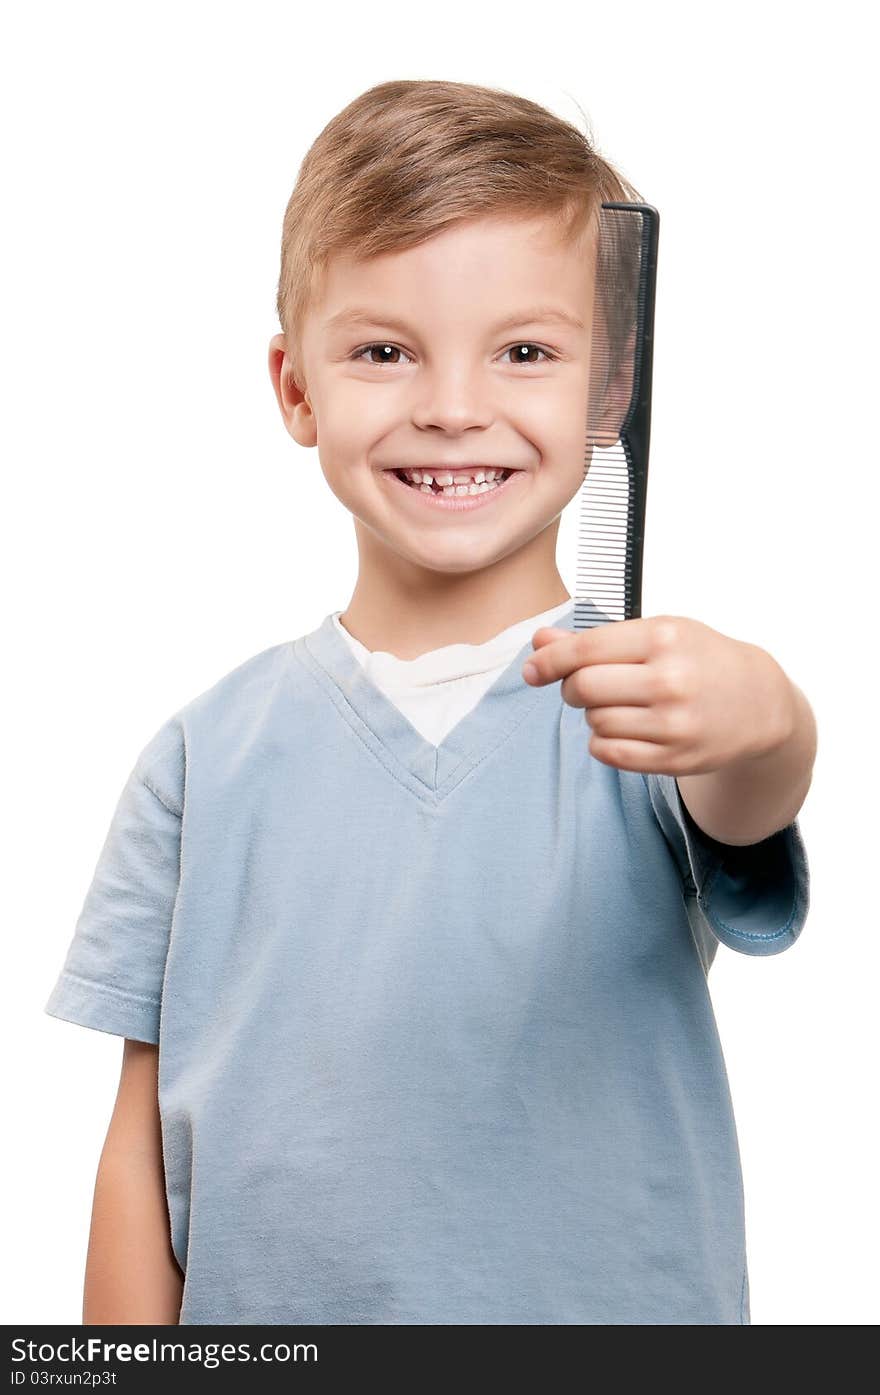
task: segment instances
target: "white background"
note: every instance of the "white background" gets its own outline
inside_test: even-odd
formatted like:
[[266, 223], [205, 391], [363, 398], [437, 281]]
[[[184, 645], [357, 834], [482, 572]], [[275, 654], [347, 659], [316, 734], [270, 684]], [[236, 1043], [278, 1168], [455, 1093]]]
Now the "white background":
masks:
[[[810, 861], [812, 908], [800, 942], [779, 957], [753, 959], [720, 948], [710, 979], [736, 1109], [745, 1178], [753, 1324], [876, 1323], [877, 1035], [876, 785], [877, 118], [869, 102], [868, 6], [496, 3], [331, 6], [113, 3], [32, 4], [6, 13], [0, 89], [3, 123], [3, 476], [5, 849], [4, 1202], [3, 1322], [78, 1322], [94, 1174], [117, 1085], [123, 1041], [43, 1015], [117, 799], [134, 758], [165, 717], [256, 651], [308, 631], [350, 599], [357, 567], [351, 519], [324, 482], [316, 452], [297, 448], [282, 426], [267, 371], [283, 211], [304, 152], [326, 122], [365, 87], [392, 78], [442, 78], [502, 86], [538, 101], [582, 128], [581, 104], [600, 148], [662, 212], [643, 614], [682, 613], [769, 649], [807, 694], [817, 715], [821, 748], [801, 822]], [[562, 517], [559, 568], [573, 593], [577, 504]]]

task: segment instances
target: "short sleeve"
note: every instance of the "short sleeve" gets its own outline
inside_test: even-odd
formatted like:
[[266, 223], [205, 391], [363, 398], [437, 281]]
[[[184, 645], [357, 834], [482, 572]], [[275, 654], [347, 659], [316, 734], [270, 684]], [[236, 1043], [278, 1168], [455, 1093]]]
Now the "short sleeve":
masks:
[[163, 977], [179, 879], [184, 780], [183, 733], [173, 717], [161, 728], [141, 752], [121, 792], [60, 974], [43, 1010], [50, 1015], [99, 1030], [158, 1044]]
[[714, 955], [713, 939], [739, 952], [756, 956], [778, 954], [793, 944], [804, 927], [809, 907], [809, 869], [803, 840], [797, 820], [758, 843], [741, 846], [722, 843], [708, 836], [695, 822], [682, 799], [674, 775], [648, 773], [644, 777], [653, 811], [666, 837], [681, 874], [692, 926], [706, 967]]

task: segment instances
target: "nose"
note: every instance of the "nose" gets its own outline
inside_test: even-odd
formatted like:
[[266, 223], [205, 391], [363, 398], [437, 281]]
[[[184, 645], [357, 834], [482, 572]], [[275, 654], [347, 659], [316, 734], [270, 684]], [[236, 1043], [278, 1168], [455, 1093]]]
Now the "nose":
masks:
[[422, 376], [416, 390], [416, 403], [412, 412], [413, 423], [423, 429], [435, 427], [453, 434], [474, 427], [486, 427], [492, 423], [494, 413], [489, 398], [488, 388], [478, 381], [478, 375], [461, 366], [453, 366], [446, 370], [438, 370]]

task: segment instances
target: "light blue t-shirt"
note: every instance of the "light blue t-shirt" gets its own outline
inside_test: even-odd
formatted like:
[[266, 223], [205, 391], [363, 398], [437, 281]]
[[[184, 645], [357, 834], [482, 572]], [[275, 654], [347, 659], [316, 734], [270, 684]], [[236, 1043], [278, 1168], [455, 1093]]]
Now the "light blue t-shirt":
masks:
[[[784, 951], [802, 931], [809, 904], [807, 859], [797, 823], [751, 847], [722, 846], [697, 829], [669, 776], [620, 771], [591, 757], [583, 711], [563, 703], [559, 683], [532, 689], [520, 674], [531, 640], [438, 746], [429, 743], [370, 679], [329, 615], [313, 633], [259, 652], [169, 717], [142, 750], [123, 789], [47, 1013], [159, 1046], [159, 1099], [172, 1247], [185, 1276], [181, 1324], [742, 1324], [750, 1322], [741, 1172], [728, 1084], [706, 977], [719, 942], [755, 957]], [[573, 630], [573, 605], [556, 625]]]

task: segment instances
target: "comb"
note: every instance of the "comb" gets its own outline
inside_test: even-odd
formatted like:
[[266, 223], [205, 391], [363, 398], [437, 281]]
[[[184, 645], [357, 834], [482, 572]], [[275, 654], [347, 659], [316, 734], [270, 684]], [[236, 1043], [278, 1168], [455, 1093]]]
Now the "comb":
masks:
[[659, 217], [657, 209], [644, 203], [608, 202], [601, 205], [597, 224], [588, 410], [583, 481], [581, 488], [574, 629], [640, 617], [649, 446], [655, 299]]

